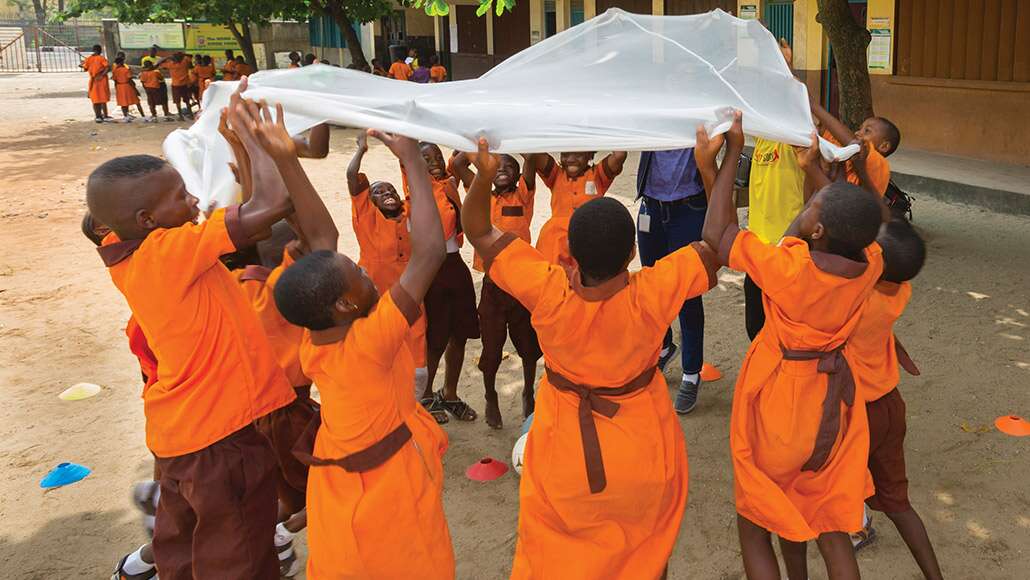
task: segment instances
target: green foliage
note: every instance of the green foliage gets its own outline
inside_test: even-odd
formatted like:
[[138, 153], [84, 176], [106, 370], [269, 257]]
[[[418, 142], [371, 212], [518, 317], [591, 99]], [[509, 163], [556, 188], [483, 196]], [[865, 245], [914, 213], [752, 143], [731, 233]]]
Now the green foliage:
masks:
[[[424, 8], [425, 13], [430, 16], [445, 16], [449, 14], [449, 6], [445, 0], [409, 0], [404, 4], [417, 8]], [[476, 12], [477, 16], [481, 17], [487, 14], [493, 6], [497, 16], [502, 16], [505, 11], [510, 12], [516, 4], [516, 0], [479, 0], [479, 5]]]
[[83, 0], [72, 0], [62, 17], [77, 17], [86, 12], [105, 10], [111, 11], [119, 21], [128, 23], [163, 22], [177, 20], [206, 20], [214, 23], [247, 22], [262, 24], [278, 18], [306, 20], [307, 6], [299, 0]]

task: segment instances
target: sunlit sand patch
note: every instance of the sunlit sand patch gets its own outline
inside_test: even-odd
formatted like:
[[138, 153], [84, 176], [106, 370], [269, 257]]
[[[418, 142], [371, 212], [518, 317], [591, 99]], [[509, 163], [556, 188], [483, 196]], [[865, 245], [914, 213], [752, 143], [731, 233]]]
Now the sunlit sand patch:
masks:
[[990, 297], [989, 295], [979, 293], [970, 291], [966, 292], [966, 294], [971, 297], [975, 300], [979, 301]]
[[1011, 317], [1004, 317], [996, 320], [996, 324], [1018, 327], [1023, 328], [1027, 327], [1027, 324], [1018, 321]]
[[975, 537], [982, 540], [986, 540], [990, 539], [991, 535], [990, 531], [974, 520], [969, 520], [966, 524], [967, 530]]
[[1018, 307], [1015, 311], [1022, 316], [1026, 317], [1030, 317], [1030, 313], [1023, 309], [1018, 309]]
[[1024, 516], [1017, 516], [1017, 525], [1024, 528], [1030, 528], [1030, 517]]
[[938, 521], [947, 523], [955, 521], [955, 517], [954, 513], [949, 510], [937, 510], [934, 514]]
[[1024, 337], [1021, 336], [1004, 333], [1000, 333], [999, 336], [1012, 340], [1024, 340]]
[[953, 495], [949, 492], [943, 491], [939, 491], [935, 493], [936, 499], [940, 502], [946, 505], [950, 506], [954, 505], [955, 501]]
[[1018, 362], [1018, 361], [1013, 364], [1019, 368], [1027, 370], [1030, 370], [1030, 363], [1022, 362]]

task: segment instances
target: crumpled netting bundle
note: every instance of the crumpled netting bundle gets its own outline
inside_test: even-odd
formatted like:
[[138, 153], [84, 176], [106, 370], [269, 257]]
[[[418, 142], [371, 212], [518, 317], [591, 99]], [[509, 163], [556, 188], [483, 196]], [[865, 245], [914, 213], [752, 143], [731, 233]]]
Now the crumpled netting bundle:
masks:
[[[323, 121], [350, 127], [382, 129], [459, 150], [474, 151], [478, 137], [486, 136], [493, 151], [512, 153], [671, 149], [694, 146], [697, 125], [704, 124], [710, 136], [728, 130], [733, 109], [742, 109], [745, 133], [796, 145], [808, 145], [814, 130], [806, 86], [792, 76], [771, 33], [756, 20], [740, 20], [720, 10], [692, 16], [647, 16], [614, 9], [529, 47], [475, 80], [428, 84], [404, 82], [325, 65], [260, 72], [250, 77], [246, 97], [283, 104], [288, 129], [293, 135]], [[236, 87], [236, 82], [216, 82], [204, 94], [202, 118], [188, 129], [172, 132], [163, 144], [166, 156], [182, 175], [189, 191], [201, 199], [202, 207], [229, 205], [237, 198], [237, 188], [227, 164], [232, 158], [227, 144], [217, 131], [218, 113]], [[824, 158], [842, 160], [857, 152], [857, 146], [839, 148], [823, 141], [820, 147]]]

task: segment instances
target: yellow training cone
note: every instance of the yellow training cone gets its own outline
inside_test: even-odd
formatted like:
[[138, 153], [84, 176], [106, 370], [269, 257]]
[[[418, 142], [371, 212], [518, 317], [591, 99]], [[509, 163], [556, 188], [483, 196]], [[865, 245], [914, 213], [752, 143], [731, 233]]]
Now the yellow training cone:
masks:
[[722, 373], [718, 368], [707, 362], [703, 364], [700, 374], [701, 379], [705, 382], [712, 382], [717, 381], [722, 378]]
[[94, 396], [101, 391], [101, 386], [90, 383], [79, 383], [70, 387], [57, 396], [64, 401], [74, 401], [86, 399]]

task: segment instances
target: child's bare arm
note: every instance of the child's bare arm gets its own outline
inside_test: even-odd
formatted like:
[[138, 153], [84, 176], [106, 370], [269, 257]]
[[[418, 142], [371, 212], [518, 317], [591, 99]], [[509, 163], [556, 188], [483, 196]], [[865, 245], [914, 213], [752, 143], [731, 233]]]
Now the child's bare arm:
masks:
[[818, 120], [821, 126], [829, 131], [834, 138], [842, 145], [846, 145], [855, 140], [854, 132], [827, 111], [817, 103], [813, 101], [811, 104], [813, 114]]
[[329, 150], [330, 129], [328, 124], [322, 123], [311, 128], [306, 137], [298, 135], [293, 138], [299, 157], [308, 158], [322, 159], [327, 157]]
[[535, 185], [536, 179], [537, 165], [540, 160], [538, 155], [529, 154], [531, 155], [522, 155], [523, 159], [522, 176], [529, 191], [533, 191], [536, 189]]
[[552, 172], [556, 162], [550, 154], [546, 153], [536, 153], [527, 158], [527, 164], [532, 157], [532, 162], [536, 170], [537, 174], [546, 179], [548, 175]]
[[241, 187], [241, 203], [244, 203], [250, 199], [252, 194], [252, 180], [250, 159], [244, 146], [236, 132], [229, 128], [228, 123], [229, 110], [224, 108], [221, 112], [218, 130], [228, 143], [235, 159], [235, 163], [229, 164]]
[[[713, 184], [708, 209], [702, 231], [702, 238], [711, 247], [717, 249], [727, 229], [732, 225], [737, 225], [737, 213], [733, 197], [733, 189], [736, 173], [736, 161], [742, 152], [744, 141], [741, 112], [737, 111], [732, 125], [726, 136], [727, 149], [724, 162], [719, 169]], [[702, 143], [707, 140], [707, 134], [703, 126], [699, 126], [697, 138]]]
[[497, 157], [489, 152], [489, 146], [485, 139], [480, 139], [478, 150], [473, 159], [477, 169], [475, 178], [465, 200], [461, 216], [462, 220], [462, 228], [466, 236], [478, 252], [485, 252], [503, 233], [492, 226], [491, 219], [491, 192], [499, 163]]
[[360, 170], [363, 158], [368, 149], [367, 142], [367, 133], [363, 132], [357, 136], [357, 148], [347, 170], [347, 180], [349, 193], [353, 196], [361, 194], [363, 189], [359, 178]]
[[[709, 200], [713, 191], [718, 170], [717, 163], [717, 156], [725, 141], [725, 135], [721, 134], [709, 139], [706, 133], [699, 133], [694, 149], [695, 161], [703, 183], [706, 196]], [[735, 162], [727, 156], [722, 163]]]
[[467, 153], [463, 152], [457, 152], [452, 160], [451, 166], [455, 175], [467, 191], [471, 187], [475, 174], [470, 168], [470, 160]]
[[812, 192], [816, 192], [820, 190], [831, 183], [831, 179], [823, 169], [821, 163], [822, 158], [819, 148], [818, 136], [813, 133], [810, 146], [806, 148], [795, 148], [799, 165], [804, 171], [806, 175], [806, 182], [810, 187]]
[[410, 234], [412, 251], [410, 259], [398, 282], [417, 304], [422, 301], [439, 268], [446, 256], [446, 247], [444, 242], [442, 222], [435, 202], [427, 168], [416, 141], [406, 137], [370, 130], [368, 134], [383, 142], [398, 158], [409, 177], [409, 194], [411, 229]]
[[604, 164], [607, 175], [614, 177], [615, 176], [621, 174], [626, 160], [628, 156], [628, 153], [624, 151], [616, 151], [618, 152], [613, 152], [604, 158], [602, 162]]

